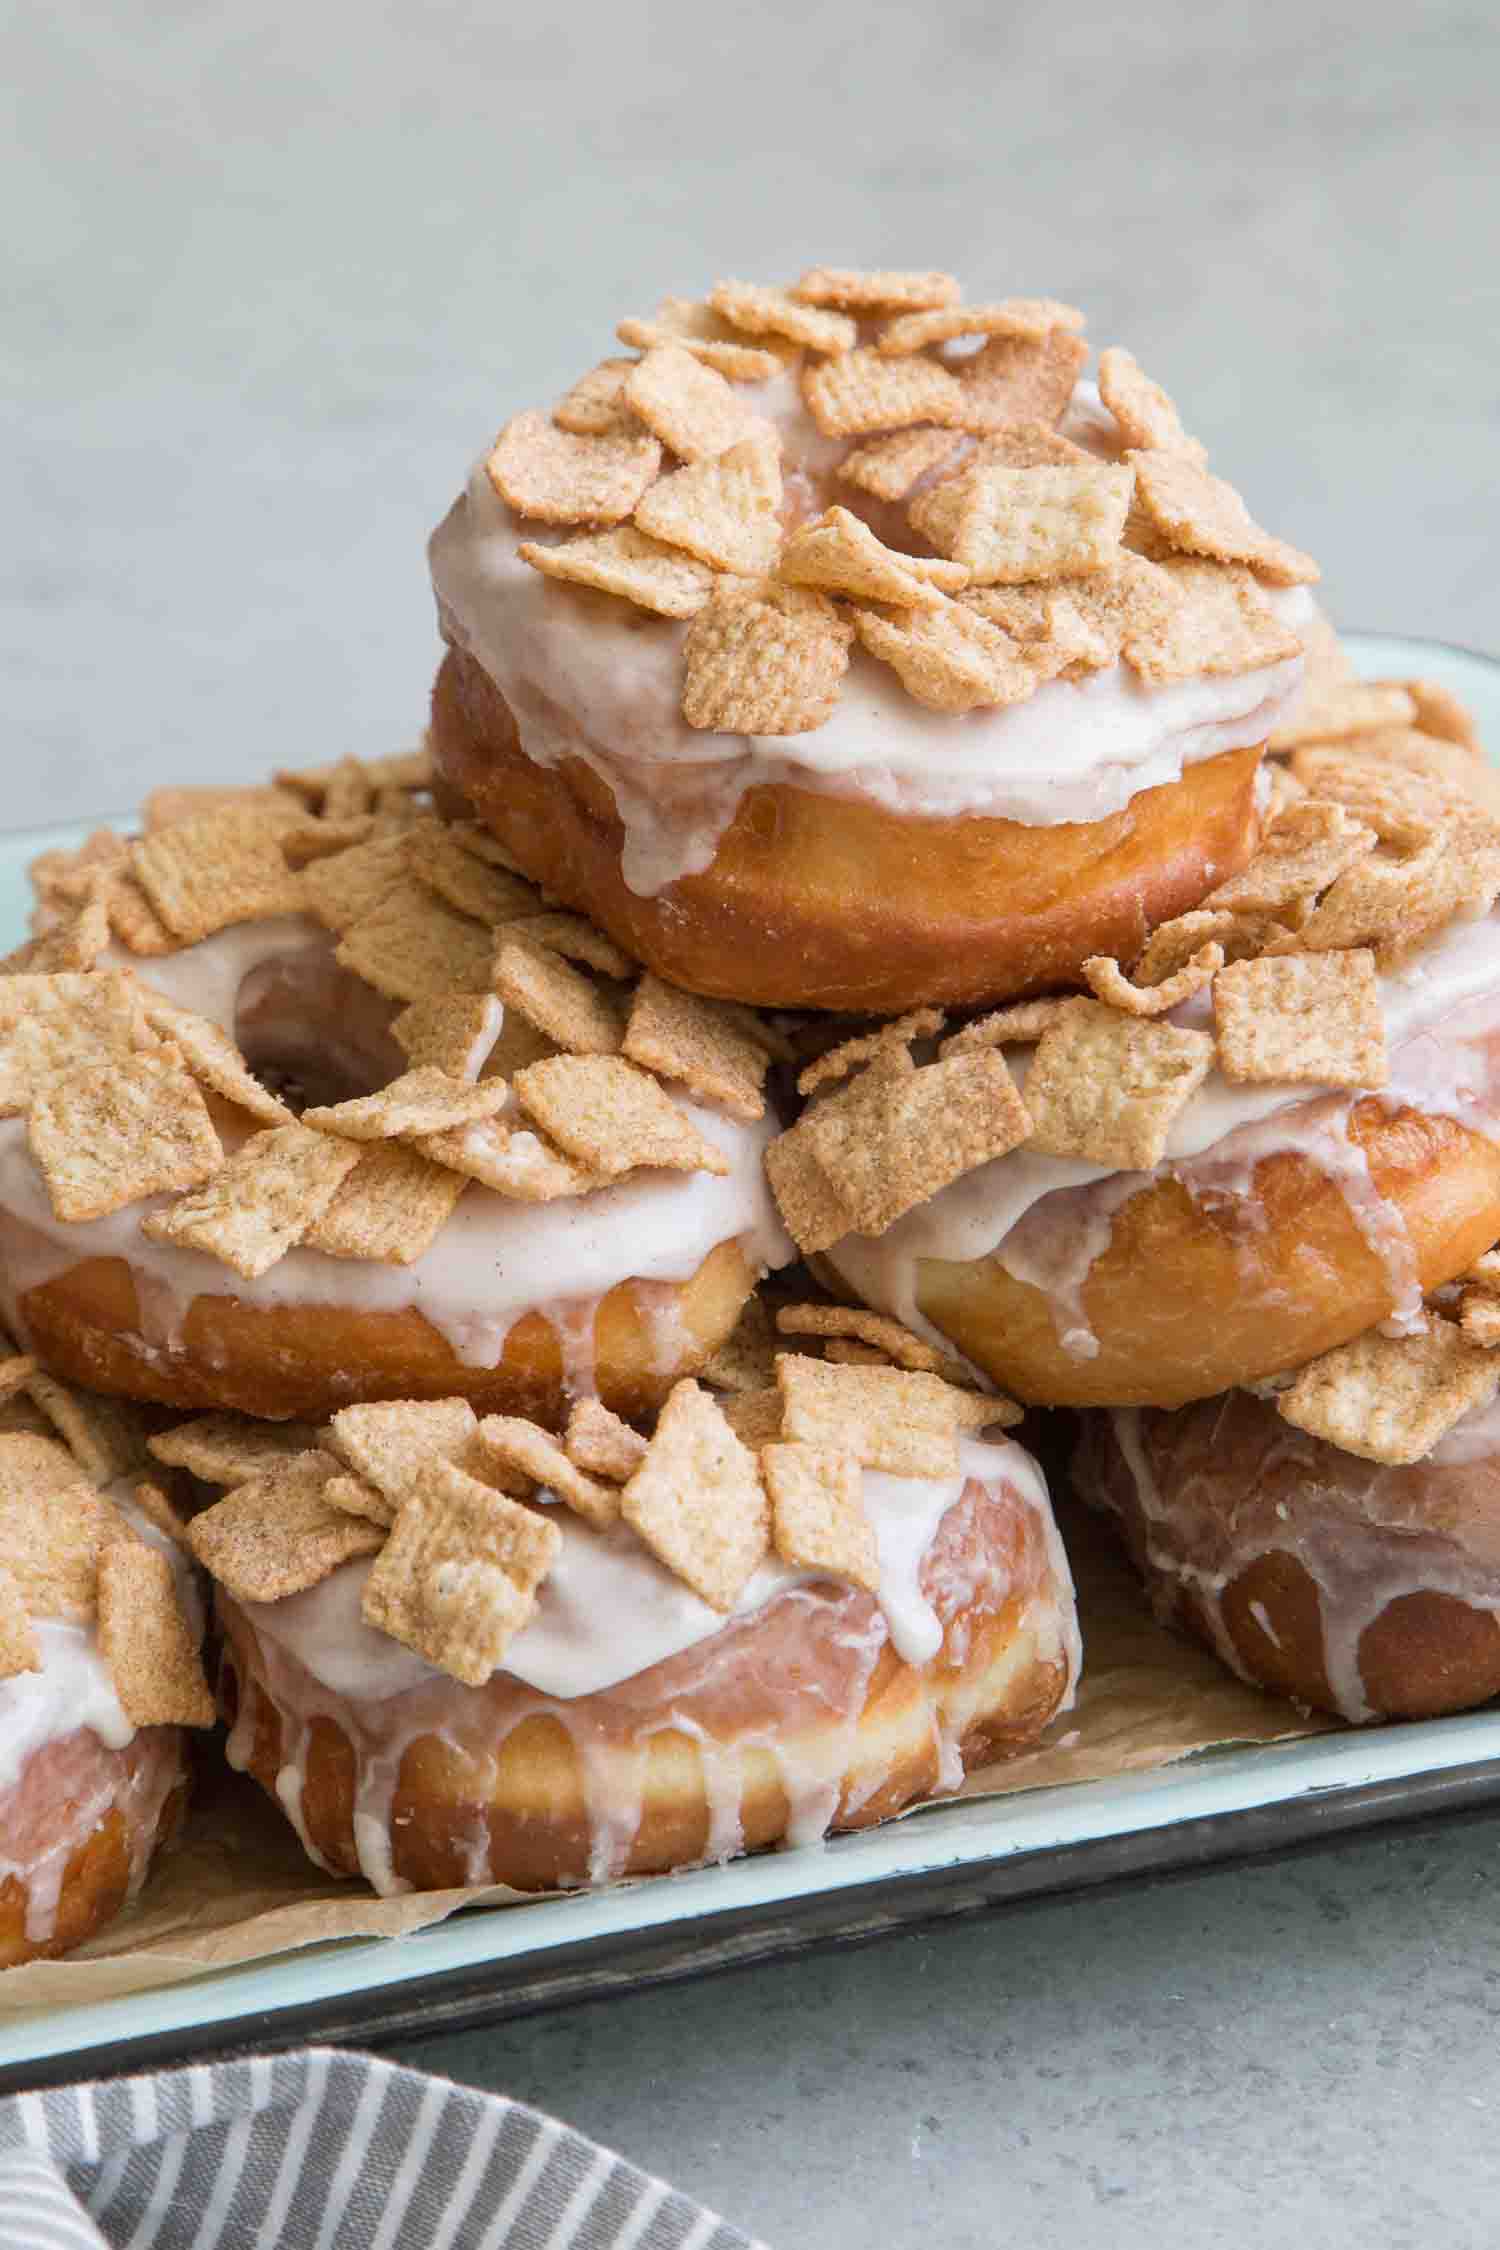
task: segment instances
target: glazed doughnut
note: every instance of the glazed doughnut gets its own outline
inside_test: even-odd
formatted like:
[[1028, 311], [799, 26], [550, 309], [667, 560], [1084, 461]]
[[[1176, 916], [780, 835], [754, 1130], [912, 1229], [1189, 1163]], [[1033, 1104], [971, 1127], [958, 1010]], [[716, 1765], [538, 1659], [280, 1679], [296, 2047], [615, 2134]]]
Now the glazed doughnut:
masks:
[[1352, 1721], [1437, 1715], [1470, 1708], [1500, 1693], [1500, 1413], [1492, 1403], [1471, 1411], [1420, 1462], [1399, 1466], [1370, 1462], [1287, 1423], [1270, 1401], [1239, 1393], [1168, 1412], [1126, 1409], [1086, 1417], [1073, 1474], [1080, 1495], [1113, 1514], [1160, 1613], [1202, 1637], [1241, 1677]]
[[[93, 1388], [184, 1408], [227, 1407], [270, 1418], [319, 1417], [352, 1398], [469, 1396], [482, 1407], [561, 1417], [567, 1395], [593, 1390], [628, 1412], [646, 1411], [726, 1337], [759, 1273], [789, 1254], [763, 1179], [761, 1156], [771, 1125], [694, 1097], [675, 1106], [723, 1171], [640, 1169], [614, 1183], [544, 1201], [521, 1200], [434, 1164], [418, 1165], [419, 1183], [446, 1180], [458, 1203], [440, 1203], [437, 1231], [415, 1257], [404, 1238], [373, 1251], [295, 1246], [254, 1275], [181, 1240], [152, 1238], [165, 1198], [151, 1195], [87, 1218], [60, 1218], [22, 1115], [0, 1123], [0, 1291], [6, 1319], [50, 1369]], [[91, 973], [105, 979], [128, 967], [148, 1009], [160, 998], [218, 1032], [239, 1048], [241, 1065], [303, 1104], [334, 1105], [385, 1086], [412, 1068], [393, 1032], [403, 1005], [340, 962], [340, 936], [305, 911], [250, 918], [169, 951], [137, 956], [114, 944]], [[212, 1121], [230, 1161], [258, 1124], [276, 1130], [276, 1112], [249, 1115], [211, 1092]], [[485, 1036], [455, 1072], [471, 1084], [513, 1028], [499, 1002], [473, 998], [491, 1011]], [[545, 1153], [511, 1093], [500, 1119], [511, 1155]], [[158, 1017], [170, 1039], [180, 1037], [183, 1017]], [[532, 1031], [531, 1057], [555, 1049]]]
[[[164, 1727], [130, 1730], [122, 1744], [81, 1724], [49, 1735], [17, 1764], [8, 1742], [0, 1772], [0, 1815], [6, 1840], [0, 1850], [0, 1969], [68, 1953], [107, 1927], [139, 1890], [156, 1855], [176, 1834], [186, 1802], [189, 1777], [182, 1729]], [[63, 1695], [77, 1689], [76, 1668], [49, 1655], [43, 1682]], [[0, 1682], [0, 1711], [8, 1728], [15, 1681]], [[60, 1711], [54, 1722], [60, 1730], [69, 1724]]]
[[[139, 1889], [156, 1854], [177, 1833], [190, 1785], [185, 1728], [174, 1724], [133, 1725], [102, 1649], [97, 1624], [34, 1617], [37, 1667], [0, 1678], [0, 1968], [69, 1952], [106, 1927]], [[108, 1495], [139, 1537], [173, 1557], [181, 1601], [196, 1632], [202, 1634], [202, 1607], [180, 1555], [132, 1505], [128, 1483], [108, 1487]]]
[[[1094, 952], [1134, 953], [1155, 925], [1194, 905], [1219, 877], [1243, 865], [1255, 843], [1258, 746], [1235, 749], [1188, 766], [1181, 779], [1146, 788], [1103, 818], [1041, 826], [972, 814], [923, 818], [791, 780], [747, 781], [707, 867], [642, 895], [626, 879], [626, 832], [599, 761], [574, 756], [550, 767], [521, 752], [512, 711], [483, 666], [462, 648], [449, 650], [434, 683], [430, 736], [441, 774], [548, 889], [582, 909], [661, 975], [696, 992], [752, 1003], [891, 1014], [930, 1001], [955, 1007], [1066, 982]], [[770, 756], [745, 756], [734, 762], [756, 771]], [[546, 645], [533, 634], [523, 645], [532, 653]]]
[[966, 1766], [1027, 1746], [1070, 1700], [1079, 1662], [1071, 1583], [1038, 1468], [1017, 1444], [963, 1440], [961, 1473], [943, 1481], [865, 1475], [863, 1498], [882, 1551], [879, 1599], [846, 1583], [774, 1564], [755, 1574], [727, 1620], [670, 1576], [627, 1528], [600, 1534], [571, 1519], [536, 1613], [486, 1686], [463, 1686], [363, 1622], [359, 1603], [369, 1564], [349, 1563], [314, 1589], [274, 1603], [240, 1603], [220, 1590], [232, 1763], [252, 1773], [292, 1818], [311, 1857], [331, 1872], [363, 1875], [380, 1891], [499, 1883], [535, 1890], [657, 1872], [875, 1823], [923, 1797], [959, 1786]]
[[[1297, 1366], [1387, 1318], [1418, 1314], [1424, 1294], [1460, 1274], [1500, 1231], [1500, 933], [1493, 918], [1456, 924], [1411, 962], [1379, 978], [1390, 1056], [1388, 1082], [1374, 1095], [1263, 1083], [1233, 1085], [1216, 1068], [1174, 1120], [1161, 1163], [1130, 1172], [1020, 1146], [957, 1180], [875, 1238], [851, 1235], [828, 1249], [828, 1266], [861, 1300], [918, 1327], [924, 1322], [1021, 1400], [1050, 1405], [1178, 1405]], [[1172, 1012], [1173, 1023], [1202, 1026], [1212, 1020], [1202, 994]]]
[[[489, 825], [521, 866], [664, 976], [694, 991], [757, 1004], [890, 1013], [925, 1004], [963, 1006], [1071, 981], [1091, 954], [1135, 955], [1155, 925], [1185, 910], [1246, 861], [1257, 837], [1259, 749], [1297, 688], [1310, 565], [1284, 548], [1264, 587], [1236, 582], [1255, 623], [1246, 641], [1175, 662], [1150, 678], [1119, 661], [1120, 633], [1088, 650], [1010, 608], [998, 647], [1011, 684], [993, 690], [911, 680], [856, 644], [831, 712], [775, 723], [738, 708], [691, 725], [683, 713], [683, 676], [702, 626], [557, 577], [529, 562], [584, 518], [508, 473], [512, 450], [652, 444], [631, 408], [638, 378], [627, 373], [613, 428], [569, 418], [566, 433], [531, 415], [510, 424], [432, 539], [430, 565], [447, 650], [434, 687], [430, 739], [441, 784]], [[989, 458], [1129, 479], [1122, 450], [1157, 441], [1113, 419], [1091, 385], [1072, 383], [1084, 349], [1061, 329], [1011, 352], [1066, 371], [1061, 385], [985, 417], [942, 359], [886, 361], [952, 388], [949, 408], [976, 436], [953, 430], [899, 501], [850, 480], [850, 461], [910, 435], [893, 406], [886, 439], [828, 432], [841, 415], [810, 405], [833, 361], [783, 346], [768, 378], [720, 386], [718, 447], [748, 433], [780, 445], [780, 526], [790, 542], [823, 510], [841, 510], [884, 544], [879, 568], [933, 552], [929, 530], [905, 509]], [[1132, 552], [1120, 567], [1145, 571], [1164, 600], [1212, 565], [1174, 555], [1147, 531], [1141, 542], [1165, 569]], [[940, 630], [996, 630], [996, 617], [941, 595]], [[1018, 570], [974, 563], [974, 586], [1002, 600]], [[1087, 578], [1053, 579], [1044, 565], [1026, 594], [1077, 593]], [[662, 527], [660, 485], [639, 498], [639, 525]], [[878, 582], [835, 575], [796, 580], [859, 594]], [[963, 588], [968, 566], [936, 561], [945, 586]], [[777, 567], [789, 582], [803, 566], [786, 544]], [[640, 409], [669, 440], [675, 425], [647, 402]], [[854, 605], [862, 643], [881, 631]], [[1004, 425], [1039, 414], [1009, 446]], [[705, 570], [673, 548], [667, 568]], [[1115, 568], [1102, 549], [1077, 569]]]

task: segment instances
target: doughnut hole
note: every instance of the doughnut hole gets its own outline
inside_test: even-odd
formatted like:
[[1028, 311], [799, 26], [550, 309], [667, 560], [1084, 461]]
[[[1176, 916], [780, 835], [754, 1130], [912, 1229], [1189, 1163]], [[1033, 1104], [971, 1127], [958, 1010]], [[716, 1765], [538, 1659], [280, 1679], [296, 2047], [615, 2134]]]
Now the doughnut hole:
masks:
[[338, 963], [332, 940], [320, 940], [260, 962], [243, 979], [237, 993], [233, 1034], [253, 1074], [297, 1112], [371, 1094], [401, 1075], [410, 1065], [390, 1029], [401, 1008]]

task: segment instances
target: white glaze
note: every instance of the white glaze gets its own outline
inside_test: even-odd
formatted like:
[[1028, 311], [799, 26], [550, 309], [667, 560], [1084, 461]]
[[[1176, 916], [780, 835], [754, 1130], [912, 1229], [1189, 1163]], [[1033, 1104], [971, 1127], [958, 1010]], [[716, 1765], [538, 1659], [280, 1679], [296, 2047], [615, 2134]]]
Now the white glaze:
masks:
[[99, 1649], [94, 1626], [45, 1619], [33, 1627], [42, 1661], [40, 1670], [13, 1675], [0, 1682], [0, 1791], [13, 1787], [28, 1759], [40, 1748], [79, 1727], [87, 1727], [109, 1748], [122, 1749], [136, 1732], [121, 1708], [110, 1671]]
[[1444, 1467], [1461, 1466], [1500, 1455], [1500, 1395], [1471, 1409], [1440, 1439], [1427, 1456], [1429, 1462]]
[[[40, 1669], [0, 1680], [0, 1798], [20, 1788], [33, 1757], [85, 1729], [107, 1750], [124, 1751], [139, 1731], [124, 1712], [99, 1643], [97, 1624], [41, 1619], [32, 1625], [41, 1658]], [[13, 1878], [26, 1887], [26, 1938], [43, 1944], [53, 1935], [62, 1887], [72, 1855], [91, 1835], [122, 1793], [132, 1801], [126, 1824], [132, 1847], [131, 1893], [144, 1875], [148, 1844], [173, 1774], [167, 1760], [156, 1771], [126, 1778], [118, 1770], [98, 1769], [87, 1792], [59, 1802], [44, 1848], [12, 1856], [0, 1831], [0, 1887]], [[134, 1503], [130, 1479], [111, 1484], [105, 1491], [138, 1534], [172, 1561], [178, 1592], [193, 1631], [201, 1639], [205, 1611], [197, 1575], [180, 1548], [145, 1517]]]
[[[1168, 1492], [1152, 1466], [1141, 1409], [1110, 1409], [1109, 1423], [1134, 1493], [1134, 1513], [1159, 1602], [1186, 1587], [1196, 1596], [1196, 1613], [1222, 1660], [1242, 1677], [1252, 1677], [1235, 1645], [1224, 1611], [1224, 1593], [1258, 1557], [1276, 1551], [1295, 1557], [1317, 1589], [1324, 1670], [1333, 1708], [1353, 1724], [1375, 1719], [1359, 1661], [1362, 1639], [1391, 1603], [1417, 1593], [1442, 1594], [1500, 1620], [1500, 1544], [1491, 1531], [1493, 1492], [1500, 1487], [1500, 1407], [1492, 1402], [1473, 1411], [1413, 1470], [1360, 1462], [1284, 1424], [1261, 1425], [1248, 1452], [1211, 1444], [1203, 1466], [1172, 1460]], [[1248, 1610], [1275, 1647], [1280, 1644], [1261, 1603]], [[1295, 1480], [1290, 1498], [1271, 1502], [1288, 1469]], [[1474, 1485], [1475, 1468], [1493, 1463], [1489, 1490]]]
[[[431, 571], [443, 633], [481, 664], [515, 716], [524, 753], [540, 766], [580, 757], [610, 787], [626, 834], [621, 870], [630, 889], [645, 896], [708, 866], [747, 789], [778, 783], [860, 799], [917, 819], [976, 815], [1042, 825], [1104, 819], [1146, 789], [1177, 780], [1188, 763], [1265, 740], [1301, 684], [1300, 657], [1232, 677], [1195, 678], [1153, 690], [1119, 663], [1076, 682], [1052, 680], [1021, 704], [958, 716], [930, 711], [910, 698], [892, 671], [855, 646], [834, 715], [822, 727], [795, 737], [730, 736], [687, 727], [679, 712], [684, 625], [545, 577], [517, 557], [520, 535], [548, 544], [565, 535], [518, 521], [494, 493], [481, 462], [429, 545]], [[784, 432], [787, 466], [816, 488], [812, 504], [862, 508], [889, 537], [893, 526], [852, 487], [834, 482], [830, 471], [849, 446], [820, 438], [803, 408], [792, 370], [741, 394]], [[1064, 431], [1102, 453], [1114, 443], [1091, 386], [1081, 386]], [[1313, 612], [1306, 589], [1264, 590], [1276, 614], [1295, 629]]]
[[[1152, 1172], [1118, 1172], [1082, 1159], [1049, 1157], [1023, 1146], [965, 1175], [875, 1239], [851, 1234], [825, 1254], [863, 1301], [931, 1334], [917, 1306], [919, 1264], [925, 1258], [965, 1263], [993, 1256], [1018, 1279], [1033, 1282], [1052, 1296], [1058, 1332], [1079, 1356], [1092, 1356], [1080, 1296], [1091, 1264], [1107, 1245], [1115, 1213], [1128, 1198], [1169, 1173], [1204, 1195], [1244, 1194], [1256, 1162], [1280, 1149], [1301, 1148], [1337, 1179], [1364, 1234], [1389, 1264], [1394, 1302], [1409, 1319], [1414, 1309], [1410, 1253], [1396, 1213], [1375, 1194], [1364, 1160], [1344, 1129], [1348, 1111], [1366, 1095], [1281, 1084], [1233, 1085], [1216, 1069], [1173, 1123], [1163, 1164]], [[1419, 957], [1380, 979], [1391, 1060], [1390, 1078], [1380, 1097], [1393, 1108], [1408, 1101], [1432, 1113], [1451, 1114], [1483, 1131], [1500, 1132], [1476, 1047], [1500, 1013], [1500, 917], [1454, 925]], [[1170, 1022], [1203, 1028], [1211, 1018], [1202, 996], [1173, 1011]], [[1024, 1089], [1026, 1057], [1012, 1051], [1016, 1077]]]
[[[13, 1785], [27, 1759], [40, 1747], [82, 1726], [91, 1729], [108, 1748], [123, 1748], [136, 1731], [123, 1712], [99, 1644], [95, 1625], [43, 1619], [33, 1626], [43, 1658], [41, 1670], [17, 1674], [0, 1681], [0, 1792]], [[147, 1519], [134, 1503], [132, 1482], [126, 1479], [107, 1486], [106, 1493], [139, 1535], [173, 1562], [179, 1594], [193, 1629], [201, 1637], [205, 1617], [196, 1575], [178, 1546]]]
[[[768, 1752], [779, 1769], [789, 1804], [789, 1841], [813, 1841], [859, 1802], [844, 1792], [858, 1723], [874, 1666], [888, 1642], [916, 1666], [963, 1661], [965, 1603], [1000, 1604], [1014, 1590], [1026, 1603], [1018, 1638], [1027, 1658], [1059, 1665], [1070, 1704], [1081, 1660], [1071, 1582], [1039, 1469], [1017, 1445], [963, 1440], [961, 1474], [948, 1480], [904, 1480], [866, 1474], [866, 1495], [883, 1567], [878, 1603], [823, 1576], [771, 1566], [759, 1572], [727, 1619], [675, 1582], [623, 1527], [602, 1537], [559, 1511], [564, 1547], [539, 1596], [538, 1618], [506, 1650], [506, 1667], [486, 1690], [466, 1691], [363, 1623], [358, 1604], [369, 1565], [348, 1564], [320, 1587], [275, 1605], [240, 1605], [255, 1642], [253, 1655], [231, 1619], [236, 1651], [283, 1717], [283, 1765], [276, 1792], [300, 1830], [310, 1730], [319, 1713], [332, 1718], [357, 1745], [354, 1841], [361, 1871], [380, 1890], [399, 1887], [391, 1856], [391, 1804], [407, 1747], [429, 1733], [470, 1757], [492, 1758], [515, 1725], [541, 1713], [563, 1725], [580, 1760], [590, 1824], [588, 1880], [606, 1880], [624, 1868], [641, 1819], [646, 1754], [654, 1735], [675, 1732], [697, 1741], [710, 1818], [704, 1858], [724, 1859], [743, 1847], [739, 1813], [749, 1752]], [[931, 1570], [935, 1547], [981, 1486], [1006, 1489], [1020, 1504], [1027, 1556], [1025, 1584], [1014, 1586], [994, 1556]], [[693, 1714], [732, 1685], [747, 1629], [797, 1653], [771, 1672], [789, 1701], [787, 1725], [737, 1731], [705, 1724]], [[942, 1726], [931, 1698], [935, 1766], [947, 1787], [961, 1778], [957, 1733]], [[247, 1766], [254, 1747], [244, 1700], [229, 1747], [230, 1762]], [[477, 1835], [468, 1856], [474, 1880], [486, 1879], [487, 1839]]]
[[[542, 1310], [572, 1343], [569, 1373], [577, 1389], [592, 1383], [591, 1326], [600, 1298], [632, 1278], [650, 1315], [654, 1285], [685, 1282], [718, 1244], [736, 1239], [757, 1275], [793, 1255], [764, 1178], [762, 1152], [777, 1128], [771, 1119], [746, 1124], [686, 1100], [682, 1106], [729, 1161], [728, 1175], [653, 1173], [584, 1196], [543, 1204], [517, 1203], [471, 1183], [429, 1251], [409, 1267], [334, 1258], [296, 1248], [256, 1281], [246, 1281], [206, 1254], [151, 1242], [141, 1231], [142, 1218], [168, 1198], [147, 1199], [94, 1222], [57, 1221], [27, 1143], [24, 1119], [0, 1122], [0, 1305], [8, 1322], [24, 1330], [23, 1295], [89, 1258], [123, 1258], [135, 1272], [146, 1349], [166, 1354], [179, 1347], [188, 1310], [197, 1296], [229, 1296], [260, 1307], [312, 1303], [377, 1311], [419, 1310], [467, 1366], [497, 1365], [512, 1326], [529, 1311]], [[311, 920], [296, 917], [238, 926], [162, 960], [131, 963], [144, 981], [234, 1033], [241, 985], [278, 959], [328, 954], [329, 940]], [[669, 1328], [675, 1314], [667, 1290], [655, 1299]], [[665, 1360], [669, 1333], [656, 1344]]]
[[[599, 1534], [561, 1505], [554, 1514], [562, 1545], [538, 1596], [537, 1616], [508, 1645], [505, 1671], [560, 1702], [574, 1700], [614, 1686], [722, 1632], [727, 1621], [658, 1560], [626, 1524]], [[939, 1525], [970, 1477], [1007, 1479], [1022, 1489], [1037, 1512], [1051, 1516], [1039, 1470], [1019, 1445], [962, 1439], [960, 1472], [947, 1479], [906, 1479], [866, 1470], [862, 1492], [881, 1560], [879, 1599], [890, 1638], [905, 1662], [929, 1662], [941, 1639], [941, 1627], [920, 1586], [921, 1567]], [[258, 1634], [291, 1652], [313, 1677], [342, 1695], [379, 1700], [440, 1676], [415, 1653], [364, 1623], [359, 1608], [371, 1563], [357, 1559], [315, 1587], [273, 1604], [240, 1604]], [[747, 1582], [731, 1615], [737, 1620], [753, 1615], [790, 1588], [827, 1577], [770, 1559]]]

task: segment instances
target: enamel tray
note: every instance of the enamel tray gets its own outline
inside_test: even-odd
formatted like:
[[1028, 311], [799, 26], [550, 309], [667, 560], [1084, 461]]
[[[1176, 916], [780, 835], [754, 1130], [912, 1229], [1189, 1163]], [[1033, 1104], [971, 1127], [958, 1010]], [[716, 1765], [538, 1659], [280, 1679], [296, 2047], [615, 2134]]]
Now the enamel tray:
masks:
[[[199, 1978], [168, 1990], [0, 2022], [0, 2092], [229, 2051], [265, 2050], [315, 2040], [347, 2043], [426, 2035], [823, 1945], [848, 1943], [1043, 1892], [1078, 1888], [1304, 1845], [1373, 1824], [1479, 1810], [1500, 1801], [1500, 1709], [1438, 1721], [1211, 1753], [1150, 1774], [929, 1808], [902, 1821], [816, 1848], [774, 1854], [604, 1892], [467, 1915], [399, 1941], [352, 1941]], [[1500, 743], [1500, 662], [1442, 644], [1356, 634], [1345, 640], [1369, 676], [1433, 676], [1474, 707], [1491, 743]], [[78, 826], [0, 838], [0, 930], [20, 930], [28, 904], [25, 864], [39, 849], [82, 836]]]

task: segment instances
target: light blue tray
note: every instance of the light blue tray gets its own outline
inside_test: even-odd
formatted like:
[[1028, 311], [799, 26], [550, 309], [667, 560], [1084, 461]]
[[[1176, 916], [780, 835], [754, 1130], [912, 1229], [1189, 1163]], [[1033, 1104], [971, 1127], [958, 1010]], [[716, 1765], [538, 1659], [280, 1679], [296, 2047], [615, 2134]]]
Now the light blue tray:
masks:
[[[1003, 1799], [932, 1807], [902, 1822], [813, 1849], [775, 1854], [601, 1893], [471, 1914], [401, 1940], [351, 1941], [202, 1977], [166, 1990], [0, 2022], [0, 2090], [219, 2050], [434, 2031], [823, 1944], [855, 1942], [907, 1924], [1016, 1898], [1298, 1844], [1374, 1822], [1470, 1809], [1500, 1800], [1500, 1711], [1447, 1720], [1214, 1753], [1144, 1776], [1052, 1788]], [[1500, 663], [1439, 644], [1360, 634], [1348, 642], [1366, 675], [1429, 676], [1448, 684], [1477, 711], [1489, 741], [1500, 744]], [[79, 826], [0, 839], [0, 929], [19, 929], [28, 904], [24, 865], [37, 850], [79, 837]]]

